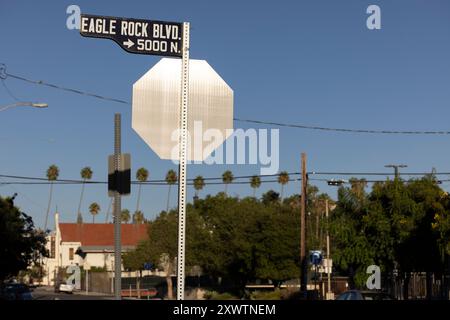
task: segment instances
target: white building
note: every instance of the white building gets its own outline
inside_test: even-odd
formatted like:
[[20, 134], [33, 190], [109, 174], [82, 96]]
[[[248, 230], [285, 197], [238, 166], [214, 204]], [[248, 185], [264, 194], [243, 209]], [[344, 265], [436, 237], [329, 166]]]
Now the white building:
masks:
[[[53, 285], [55, 276], [58, 268], [65, 268], [71, 265], [86, 266], [104, 268], [108, 271], [114, 270], [114, 224], [110, 223], [106, 224], [102, 223], [59, 223], [59, 213], [55, 213], [55, 230], [48, 236], [47, 247], [49, 251], [49, 258], [44, 259], [44, 267], [46, 275], [43, 280], [43, 284], [49, 285]], [[139, 242], [148, 238], [148, 224], [122, 224], [121, 235], [122, 252], [133, 249]]]

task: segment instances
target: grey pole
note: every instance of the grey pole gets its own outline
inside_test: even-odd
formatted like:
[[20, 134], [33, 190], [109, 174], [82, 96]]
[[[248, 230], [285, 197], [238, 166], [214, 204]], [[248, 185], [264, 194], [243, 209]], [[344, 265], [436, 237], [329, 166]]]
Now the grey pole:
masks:
[[189, 23], [185, 22], [183, 25], [183, 48], [181, 78], [181, 88], [180, 115], [179, 124], [180, 132], [179, 143], [180, 147], [179, 152], [179, 179], [178, 202], [178, 244], [177, 267], [177, 300], [184, 300], [185, 276], [185, 256], [186, 212], [186, 199], [187, 151], [187, 132], [189, 89]]
[[394, 168], [394, 174], [396, 179], [398, 179], [400, 176], [399, 172], [399, 168], [406, 168], [407, 166], [408, 165], [401, 164], [397, 165], [393, 164], [389, 164], [384, 166], [387, 168]]
[[331, 276], [330, 257], [330, 246], [329, 227], [329, 208], [328, 199], [326, 199], [326, 213], [327, 233], [326, 237], [327, 257], [327, 284], [328, 288], [327, 293], [327, 299], [328, 301], [330, 294], [331, 296]]
[[[120, 218], [121, 206], [121, 197], [118, 191], [114, 191], [114, 257], [115, 265], [114, 269], [115, 287], [115, 300], [121, 300], [121, 222]], [[121, 115], [116, 112], [114, 120], [114, 165], [115, 173], [119, 172], [120, 166], [121, 140]]]

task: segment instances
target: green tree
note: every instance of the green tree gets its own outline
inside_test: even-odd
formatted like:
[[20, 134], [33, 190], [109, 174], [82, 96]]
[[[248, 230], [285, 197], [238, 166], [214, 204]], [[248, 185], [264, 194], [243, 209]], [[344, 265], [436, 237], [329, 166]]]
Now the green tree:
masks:
[[136, 178], [139, 182], [138, 194], [136, 208], [135, 212], [141, 211], [139, 209], [141, 194], [142, 183], [147, 181], [149, 174], [148, 170], [142, 167], [143, 168], [139, 168], [136, 172]]
[[228, 185], [232, 183], [234, 179], [234, 177], [231, 171], [228, 170], [224, 172], [222, 176], [222, 180], [225, 186], [224, 192], [226, 196], [227, 194]]
[[129, 222], [131, 218], [130, 211], [127, 209], [123, 209], [121, 212], [120, 219], [122, 224], [123, 223], [129, 223]]
[[281, 195], [281, 199], [283, 199], [284, 193], [284, 186], [289, 183], [290, 179], [289, 174], [285, 171], [281, 172], [280, 173], [278, 176], [278, 182], [281, 186], [281, 190], [280, 195]]
[[167, 199], [166, 212], [169, 212], [170, 196], [172, 186], [173, 185], [177, 182], [178, 178], [176, 172], [173, 170], [169, 170], [165, 178], [166, 182], [168, 185], [169, 186]]
[[89, 207], [89, 210], [91, 214], [93, 219], [93, 223], [95, 223], [95, 216], [99, 213], [101, 209], [98, 203], [94, 202], [95, 203], [91, 203]]
[[262, 202], [264, 205], [268, 205], [276, 203], [278, 203], [280, 199], [280, 194], [272, 190], [270, 190], [268, 191], [262, 195]]
[[445, 210], [444, 212], [439, 212], [435, 213], [434, 218], [432, 224], [432, 229], [437, 233], [439, 238], [438, 240], [438, 244], [443, 254], [450, 255], [450, 197], [448, 192], [441, 190], [440, 193], [440, 198]]
[[167, 294], [168, 299], [173, 299], [173, 287], [172, 276], [175, 271], [175, 259], [177, 255], [177, 226], [178, 220], [176, 215], [173, 211], [169, 213], [165, 212], [161, 213], [157, 219], [150, 224], [151, 233], [149, 233], [150, 241], [147, 241], [147, 253], [150, 262], [162, 269], [166, 272]]
[[52, 165], [47, 169], [46, 175], [47, 179], [50, 181], [50, 189], [48, 205], [46, 213], [45, 223], [44, 226], [44, 230], [47, 230], [48, 222], [48, 218], [50, 210], [52, 197], [53, 193], [53, 182], [58, 179], [59, 173], [59, 169], [56, 165]]
[[283, 207], [283, 214], [277, 214], [280, 206], [272, 206], [264, 204], [254, 198], [239, 199], [217, 195], [198, 201], [195, 209], [202, 218], [206, 230], [209, 235], [201, 246], [203, 254], [199, 255], [200, 265], [205, 272], [215, 275], [234, 279], [241, 293], [248, 282], [258, 279], [271, 280], [278, 284], [285, 280], [299, 276], [298, 253], [299, 236], [296, 221], [298, 214], [288, 206]]
[[195, 193], [195, 197], [198, 198], [199, 191], [201, 191], [203, 189], [205, 185], [205, 181], [203, 177], [201, 176], [197, 176], [194, 180], [193, 184], [194, 184]]
[[122, 259], [125, 270], [138, 271], [139, 275], [137, 278], [136, 285], [139, 300], [141, 298], [140, 293], [141, 282], [142, 276], [142, 272], [145, 263], [149, 262], [149, 257], [147, 247], [148, 243], [142, 241], [134, 250], [128, 251], [122, 254]]
[[258, 189], [261, 185], [261, 180], [259, 176], [255, 175], [256, 176], [251, 177], [250, 181], [250, 185], [253, 190], [253, 197], [256, 197], [256, 189]]
[[0, 197], [0, 241], [2, 248], [0, 251], [0, 282], [10, 277], [16, 276], [21, 271], [25, 271], [29, 267], [33, 265], [38, 265], [41, 256], [48, 257], [48, 253], [45, 247], [46, 241], [46, 234], [42, 231], [35, 229], [32, 218], [19, 210], [14, 204], [12, 198], [4, 198]]
[[90, 167], [85, 167], [81, 170], [80, 174], [83, 181], [82, 186], [79, 204], [77, 212], [77, 223], [82, 223], [83, 219], [82, 218], [81, 208], [82, 202], [85, 186], [86, 181], [91, 179], [93, 174], [93, 172]]
[[367, 195], [362, 195], [354, 188], [341, 186], [338, 190], [338, 197], [337, 206], [330, 218], [330, 233], [334, 247], [332, 248], [333, 256], [333, 261], [337, 268], [350, 276], [350, 287], [361, 286], [365, 283], [366, 275], [365, 273], [367, 266], [375, 263], [376, 248], [372, 246], [364, 230], [365, 227], [363, 218], [368, 209]]

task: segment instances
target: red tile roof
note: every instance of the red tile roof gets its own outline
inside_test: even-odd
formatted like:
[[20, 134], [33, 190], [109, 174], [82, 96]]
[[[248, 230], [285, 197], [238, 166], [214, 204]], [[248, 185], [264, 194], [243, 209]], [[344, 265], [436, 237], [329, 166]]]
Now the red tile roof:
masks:
[[[95, 224], [89, 223], [84, 223], [80, 224], [76, 223], [60, 223], [59, 225], [61, 236], [63, 242], [81, 242], [82, 246], [114, 246], [114, 224], [110, 223], [106, 224], [96, 223]], [[121, 224], [121, 232], [122, 246], [136, 246], [140, 241], [148, 238], [148, 224]]]

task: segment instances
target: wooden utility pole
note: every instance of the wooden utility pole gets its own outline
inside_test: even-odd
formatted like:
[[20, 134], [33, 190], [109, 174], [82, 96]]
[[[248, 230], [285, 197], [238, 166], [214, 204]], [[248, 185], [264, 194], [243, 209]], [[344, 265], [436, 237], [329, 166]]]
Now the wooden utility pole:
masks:
[[300, 250], [301, 274], [301, 291], [305, 292], [307, 289], [307, 271], [308, 267], [306, 253], [306, 215], [307, 193], [307, 185], [306, 162], [306, 153], [301, 153], [301, 171], [302, 175], [301, 182], [301, 219]]

